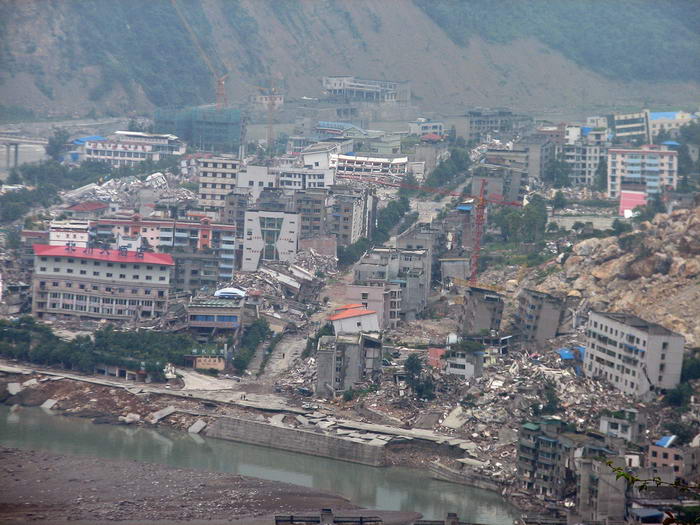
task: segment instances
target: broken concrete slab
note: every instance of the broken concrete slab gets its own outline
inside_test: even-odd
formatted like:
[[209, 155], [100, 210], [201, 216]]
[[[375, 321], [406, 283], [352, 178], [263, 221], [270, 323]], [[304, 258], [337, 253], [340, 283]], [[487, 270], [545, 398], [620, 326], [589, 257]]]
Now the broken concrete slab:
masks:
[[200, 420], [195, 421], [188, 429], [188, 433], [193, 434], [198, 434], [207, 426], [206, 422], [200, 419]]
[[148, 421], [155, 424], [166, 417], [176, 412], [176, 408], [172, 406], [167, 407], [153, 413], [148, 416]]
[[284, 421], [285, 414], [276, 414], [270, 418], [270, 424], [277, 426], [284, 426], [283, 419]]
[[49, 410], [53, 408], [58, 402], [58, 400], [54, 399], [47, 399], [43, 404], [42, 402], [41, 408], [44, 408]]
[[298, 415], [294, 418], [302, 425], [309, 425], [309, 420], [305, 417], [301, 415]]
[[8, 392], [12, 395], [15, 395], [20, 392], [23, 388], [21, 384], [16, 382], [12, 382], [7, 384], [7, 388]]
[[442, 426], [456, 430], [460, 428], [467, 422], [467, 418], [462, 407], [458, 406], [450, 412], [443, 422]]
[[39, 384], [37, 379], [31, 379], [23, 383], [22, 384], [23, 389], [24, 388], [31, 387]]

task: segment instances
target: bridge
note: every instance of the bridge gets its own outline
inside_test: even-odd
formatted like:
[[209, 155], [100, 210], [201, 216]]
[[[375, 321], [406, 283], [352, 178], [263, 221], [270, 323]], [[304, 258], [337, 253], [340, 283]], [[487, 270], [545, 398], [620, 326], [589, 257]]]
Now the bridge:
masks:
[[[48, 139], [32, 137], [22, 136], [12, 133], [4, 132], [0, 132], [0, 144], [4, 145], [6, 149], [6, 168], [8, 169], [13, 166], [17, 168], [19, 161], [19, 145], [31, 145], [46, 146], [48, 143]], [[11, 151], [14, 148], [13, 162], [11, 166]]]

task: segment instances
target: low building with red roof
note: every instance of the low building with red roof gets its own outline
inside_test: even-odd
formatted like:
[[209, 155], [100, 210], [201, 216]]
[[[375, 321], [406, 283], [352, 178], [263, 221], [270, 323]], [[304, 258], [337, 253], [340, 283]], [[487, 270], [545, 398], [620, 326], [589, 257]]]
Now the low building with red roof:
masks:
[[111, 250], [95, 248], [83, 248], [34, 244], [33, 248], [34, 254], [34, 271], [32, 285], [32, 312], [37, 318], [47, 320], [92, 320], [127, 321], [160, 317], [167, 310], [170, 287], [171, 270], [175, 263], [170, 254], [122, 250]]
[[337, 313], [328, 317], [334, 328], [336, 334], [345, 333], [374, 332], [379, 332], [379, 323], [377, 311], [364, 308], [362, 305], [347, 305], [336, 310]]

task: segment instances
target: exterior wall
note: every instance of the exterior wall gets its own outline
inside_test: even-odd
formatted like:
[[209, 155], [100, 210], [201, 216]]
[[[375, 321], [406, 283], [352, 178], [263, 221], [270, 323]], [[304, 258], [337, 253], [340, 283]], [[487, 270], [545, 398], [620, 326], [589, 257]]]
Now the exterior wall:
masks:
[[223, 357], [197, 356], [194, 360], [194, 368], [207, 370], [208, 369], [215, 369], [221, 371], [225, 370], [225, 361]]
[[220, 211], [224, 207], [226, 197], [239, 183], [238, 178], [241, 167], [240, 161], [231, 156], [218, 156], [214, 157], [197, 159], [197, 170], [199, 186], [199, 205], [204, 208], [214, 209]]
[[443, 122], [423, 119], [418, 119], [417, 121], [409, 123], [409, 134], [418, 135], [432, 134], [443, 135], [445, 134], [445, 127]]
[[294, 192], [293, 199], [293, 206], [295, 210], [300, 216], [300, 239], [312, 239], [327, 235], [328, 231], [328, 193], [326, 189], [313, 189], [311, 190], [298, 190]]
[[590, 312], [586, 333], [587, 341], [583, 370], [587, 377], [601, 377], [606, 379], [616, 388], [630, 395], [643, 396], [652, 389], [672, 389], [678, 385], [681, 373], [684, 341], [683, 337], [651, 323], [623, 314], [610, 314]]
[[352, 388], [362, 382], [374, 379], [374, 375], [381, 370], [382, 348], [381, 342], [370, 338], [361, 333], [349, 335], [324, 336], [319, 340], [316, 358], [318, 366], [316, 389], [316, 394], [325, 397], [329, 397]]
[[35, 255], [35, 270], [33, 278], [33, 299], [32, 314], [41, 319], [59, 318], [102, 319], [127, 321], [131, 319], [158, 317], [164, 314], [167, 309], [172, 262], [163, 264], [142, 262], [115, 262], [82, 258], [80, 252], [66, 252], [65, 256]]
[[697, 478], [700, 464], [700, 448], [688, 446], [680, 447], [664, 447], [654, 444], [650, 444], [647, 451], [646, 462], [646, 467], [670, 467], [673, 471], [675, 476], [690, 480]]
[[513, 320], [525, 341], [534, 341], [540, 344], [556, 336], [563, 309], [562, 301], [550, 295], [532, 290], [524, 289], [518, 297], [518, 308]]
[[247, 210], [245, 216], [245, 234], [243, 248], [243, 258], [241, 266], [242, 271], [255, 271], [261, 261], [292, 261], [297, 253], [300, 224], [300, 218], [298, 213], [258, 210]]
[[509, 110], [503, 109], [495, 110], [476, 110], [468, 112], [465, 118], [466, 122], [465, 137], [467, 141], [478, 140], [482, 139], [487, 134], [494, 132], [505, 134], [514, 135], [521, 134], [531, 126], [533, 121], [531, 117], [515, 114]]
[[86, 248], [91, 235], [89, 233], [91, 222], [84, 220], [68, 220], [62, 221], [56, 220], [50, 222], [49, 231], [49, 245], [56, 246], [64, 246], [69, 242], [74, 243], [77, 248]]
[[[378, 326], [380, 330], [395, 325], [397, 318], [390, 319], [390, 301], [393, 300], [395, 304], [400, 304], [400, 291], [394, 290], [394, 298], [391, 299], [392, 292], [383, 285], [373, 285], [375, 286], [353, 284], [346, 287], [346, 299], [353, 303], [362, 304], [364, 307], [377, 312]], [[399, 309], [398, 307], [393, 310], [395, 317]]]
[[368, 444], [359, 443], [338, 437], [309, 431], [283, 427], [257, 421], [253, 421], [231, 417], [216, 420], [206, 431], [207, 436], [277, 449], [375, 466], [381, 466], [385, 464], [385, 449], [381, 446], [372, 446]]
[[452, 357], [444, 358], [445, 366], [444, 370], [446, 374], [459, 376], [463, 379], [466, 379], [483, 376], [483, 367], [484, 357], [483, 353], [467, 354], [463, 352], [458, 352]]
[[645, 110], [636, 113], [618, 114], [612, 115], [608, 117], [609, 125], [614, 131], [616, 138], [622, 141], [631, 140], [637, 140], [646, 143], [651, 142], [651, 138], [649, 122], [649, 110]]
[[497, 293], [472, 287], [466, 291], [465, 304], [465, 315], [464, 332], [467, 334], [478, 334], [484, 330], [493, 331], [498, 331], [500, 327], [504, 303], [503, 296]]
[[681, 111], [676, 112], [650, 113], [649, 121], [651, 137], [653, 138], [663, 131], [667, 132], [672, 136], [677, 136], [680, 128], [698, 117], [689, 113]]
[[264, 166], [252, 166], [248, 165], [243, 172], [242, 170], [238, 176], [238, 186], [242, 188], [249, 188], [253, 202], [257, 201], [264, 188], [275, 188], [279, 186], [277, 173]]
[[133, 132], [118, 131], [106, 141], [87, 141], [84, 145], [84, 160], [94, 160], [108, 163], [114, 167], [125, 166], [133, 166], [147, 160], [157, 162], [167, 155], [183, 155], [186, 150], [185, 145], [175, 135], [161, 135]]
[[664, 187], [669, 186], [676, 190], [678, 180], [677, 173], [677, 152], [658, 146], [647, 146], [635, 149], [612, 148], [608, 150], [608, 195], [613, 198], [618, 197], [625, 183], [641, 184], [645, 185], [647, 195], [660, 193]]
[[627, 411], [624, 418], [609, 416], [602, 416], [600, 421], [599, 428], [600, 432], [606, 435], [624, 439], [632, 443], [638, 443], [640, 439], [644, 434], [646, 427], [646, 418], [636, 411]]
[[277, 173], [280, 188], [284, 189], [303, 190], [317, 188], [327, 188], [335, 183], [335, 175], [334, 170], [330, 169], [289, 168], [282, 168], [278, 169], [272, 169], [273, 173]]
[[365, 315], [332, 321], [333, 327], [336, 334], [345, 333], [374, 332], [378, 332], [380, 328], [377, 313], [374, 313], [369, 315]]
[[398, 157], [394, 158], [384, 157], [379, 157], [343, 155], [332, 155], [330, 159], [330, 167], [336, 169], [336, 177], [339, 179], [357, 177], [391, 181], [396, 180], [400, 180], [407, 174], [408, 168], [408, 157]]

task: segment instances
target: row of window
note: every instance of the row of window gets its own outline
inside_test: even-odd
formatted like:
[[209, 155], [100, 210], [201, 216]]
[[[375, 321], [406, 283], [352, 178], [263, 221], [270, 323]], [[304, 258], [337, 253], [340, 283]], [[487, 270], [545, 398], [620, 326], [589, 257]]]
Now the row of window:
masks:
[[[107, 278], [116, 278], [113, 273], [105, 272], [104, 276]], [[55, 267], [52, 269], [53, 273], [61, 273], [61, 267]], [[101, 277], [101, 272], [97, 271], [93, 271], [92, 274], [93, 277]], [[74, 274], [74, 269], [70, 268], [64, 269], [67, 274]], [[147, 281], [153, 281], [153, 276], [147, 275], [143, 278]], [[87, 271], [83, 269], [79, 270], [79, 275], [87, 275]], [[140, 280], [141, 277], [138, 275], [132, 275], [131, 278], [133, 280]], [[127, 274], [119, 274], [118, 277], [120, 279], [127, 279]], [[166, 276], [159, 276], [158, 280], [162, 282], [166, 281]], [[46, 272], [48, 267], [40, 267], [39, 270], [41, 272]]]
[[[124, 269], [131, 268], [135, 270], [142, 270], [143, 264], [138, 263], [131, 265], [124, 263], [118, 263], [120, 268]], [[101, 266], [104, 261], [100, 261], [94, 260], [90, 261], [85, 259], [79, 259], [81, 265], [89, 265], [91, 261], [92, 266]], [[74, 263], [77, 261], [73, 258], [52, 257], [54, 262], [59, 262], [64, 261], [68, 263]], [[115, 267], [116, 263], [110, 262], [106, 262], [105, 267]], [[152, 270], [156, 267], [152, 265], [146, 265], [145, 270]], [[48, 262], [48, 257], [43, 256], [39, 258], [43, 262]], [[159, 270], [166, 271], [168, 267], [166, 266], [158, 266]]]
[[[84, 283], [78, 283], [77, 288], [81, 290], [102, 291], [110, 293], [126, 293], [126, 288], [117, 288], [110, 286], [88, 285]], [[151, 295], [153, 290], [146, 288], [142, 289], [136, 288], [131, 288], [131, 295], [137, 295], [142, 290], [144, 295]], [[158, 297], [164, 297], [167, 295], [167, 291], [163, 290], [158, 290], [157, 293]], [[47, 288], [47, 281], [40, 281], [39, 286], [40, 290]], [[63, 287], [68, 288], [73, 288], [73, 283], [69, 281], [63, 282]], [[53, 281], [51, 284], [52, 287], [57, 287], [61, 286], [60, 281]]]

